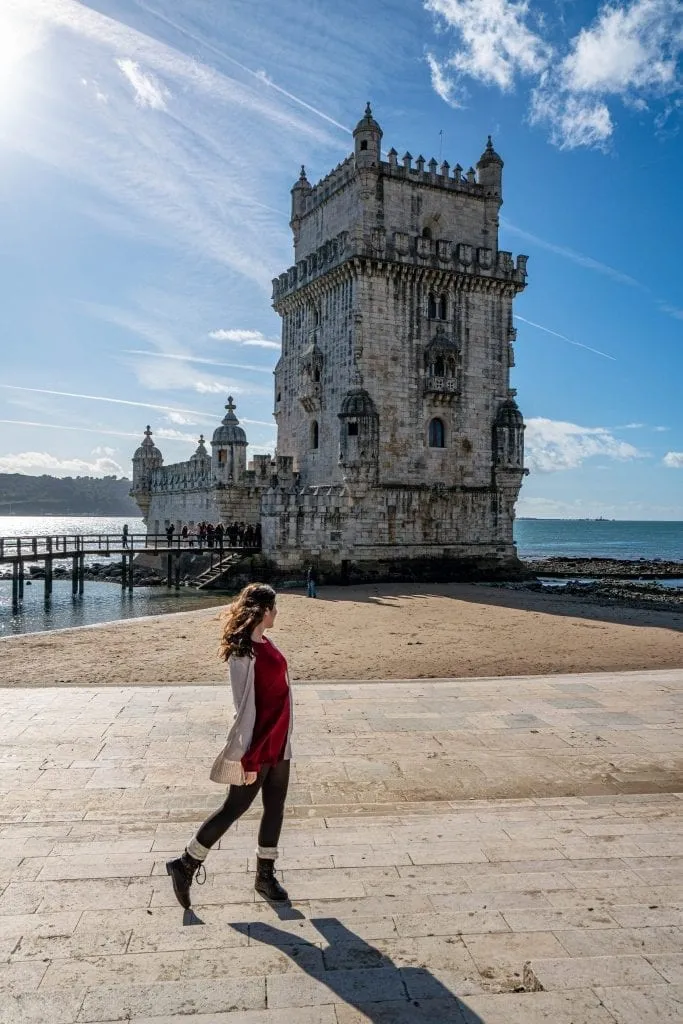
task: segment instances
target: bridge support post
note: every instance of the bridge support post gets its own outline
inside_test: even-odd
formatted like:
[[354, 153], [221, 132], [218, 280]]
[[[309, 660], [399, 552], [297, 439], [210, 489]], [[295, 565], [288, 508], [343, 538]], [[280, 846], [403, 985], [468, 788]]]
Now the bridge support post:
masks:
[[52, 595], [53, 577], [53, 561], [51, 557], [48, 557], [45, 562], [44, 593], [45, 600], [48, 601]]
[[167, 558], [167, 586], [170, 588], [173, 584], [173, 557], [171, 552], [169, 552]]
[[23, 602], [24, 594], [25, 566], [23, 560], [19, 560], [19, 575], [18, 584], [19, 594], [18, 594], [20, 603], [22, 600]]
[[127, 584], [127, 559], [125, 554], [123, 554], [121, 562], [121, 583], [122, 591], [125, 591]]
[[178, 552], [175, 559], [175, 589], [178, 590], [180, 589], [180, 552]]
[[81, 554], [79, 558], [78, 588], [79, 595], [82, 595], [84, 591], [84, 582], [85, 564], [84, 555]]
[[133, 589], [133, 554], [131, 553], [128, 559], [128, 590], [132, 595]]
[[18, 562], [14, 561], [12, 564], [12, 611], [17, 612], [19, 608], [19, 600], [18, 593], [19, 589], [18, 582]]
[[78, 558], [75, 554], [72, 558], [72, 596], [76, 596], [78, 589]]

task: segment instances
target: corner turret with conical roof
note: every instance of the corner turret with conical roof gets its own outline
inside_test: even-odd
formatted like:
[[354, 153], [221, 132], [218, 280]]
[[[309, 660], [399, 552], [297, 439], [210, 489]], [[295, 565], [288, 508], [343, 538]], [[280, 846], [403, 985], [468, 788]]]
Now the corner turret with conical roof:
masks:
[[491, 136], [489, 135], [485, 149], [477, 164], [478, 180], [483, 187], [486, 193], [493, 194], [499, 198], [502, 198], [502, 171], [504, 164], [502, 159], [494, 149]]
[[353, 131], [355, 164], [357, 169], [379, 168], [381, 157], [381, 141], [383, 134], [381, 127], [373, 117], [370, 104], [368, 101], [363, 118], [357, 124]]

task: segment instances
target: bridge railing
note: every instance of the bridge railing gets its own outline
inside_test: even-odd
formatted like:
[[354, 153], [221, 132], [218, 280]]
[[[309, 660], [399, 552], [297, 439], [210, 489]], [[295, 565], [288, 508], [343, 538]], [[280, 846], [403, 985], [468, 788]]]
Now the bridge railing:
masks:
[[77, 555], [106, 556], [127, 552], [136, 553], [146, 552], [153, 553], [172, 550], [259, 550], [260, 543], [244, 543], [231, 544], [225, 534], [221, 542], [215, 539], [210, 546], [205, 538], [201, 543], [197, 535], [182, 536], [178, 531], [170, 539], [166, 533], [146, 534], [142, 533], [92, 534], [64, 534], [8, 537], [0, 538], [0, 561], [21, 559], [27, 561], [34, 559], [39, 560], [51, 557], [68, 557]]

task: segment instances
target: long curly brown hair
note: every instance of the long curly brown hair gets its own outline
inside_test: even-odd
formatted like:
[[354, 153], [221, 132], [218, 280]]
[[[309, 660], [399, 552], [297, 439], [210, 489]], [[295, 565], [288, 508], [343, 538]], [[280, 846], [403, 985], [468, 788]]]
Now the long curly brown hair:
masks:
[[223, 630], [219, 650], [219, 657], [226, 661], [233, 655], [240, 656], [253, 655], [253, 648], [251, 634], [255, 628], [263, 619], [266, 612], [274, 607], [276, 594], [273, 588], [265, 584], [253, 583], [246, 586], [234, 601], [225, 610], [220, 617], [223, 622]]

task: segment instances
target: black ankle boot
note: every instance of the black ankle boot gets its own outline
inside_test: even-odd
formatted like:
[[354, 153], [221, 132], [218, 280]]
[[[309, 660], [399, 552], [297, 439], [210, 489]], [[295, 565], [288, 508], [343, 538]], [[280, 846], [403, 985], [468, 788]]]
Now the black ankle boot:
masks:
[[255, 883], [255, 890], [268, 900], [274, 902], [284, 902], [288, 900], [288, 894], [275, 877], [274, 872], [274, 861], [269, 859], [264, 859], [257, 857], [257, 869]]
[[[167, 874], [171, 877], [175, 895], [183, 909], [189, 909], [191, 905], [190, 894], [190, 888], [194, 877], [196, 876], [198, 884], [203, 884], [206, 878], [203, 862], [191, 856], [186, 850], [179, 858], [166, 862]], [[204, 872], [203, 878], [199, 878], [200, 871]]]

